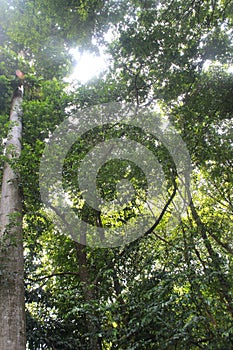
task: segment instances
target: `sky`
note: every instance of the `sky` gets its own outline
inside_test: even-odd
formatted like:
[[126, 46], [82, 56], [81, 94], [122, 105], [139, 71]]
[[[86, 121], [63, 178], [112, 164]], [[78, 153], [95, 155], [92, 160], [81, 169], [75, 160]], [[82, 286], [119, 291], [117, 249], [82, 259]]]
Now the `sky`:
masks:
[[99, 74], [105, 70], [108, 64], [107, 61], [107, 56], [103, 54], [100, 54], [100, 56], [95, 55], [92, 53], [86, 51], [86, 52], [81, 53], [76, 49], [71, 49], [70, 51], [74, 58], [76, 62], [73, 72], [69, 78], [69, 81], [77, 80], [81, 82], [81, 83], [85, 83], [92, 78], [99, 75]]
[[[71, 49], [70, 51], [74, 58], [76, 62], [76, 64], [71, 75], [67, 78], [67, 82], [78, 81], [84, 84], [91, 79], [98, 76], [102, 72], [109, 66], [108, 59], [107, 53], [106, 55], [103, 50], [100, 51], [100, 55], [98, 56], [93, 53], [87, 51], [81, 52], [77, 49]], [[205, 71], [209, 69], [213, 62], [207, 59], [203, 66], [203, 68]], [[231, 65], [227, 68], [228, 73], [233, 73], [233, 65]], [[218, 62], [215, 62], [214, 65], [222, 65]]]
[[[108, 67], [109, 63], [108, 61], [109, 57], [105, 52], [106, 48], [105, 46], [98, 46], [99, 56], [87, 51], [81, 53], [78, 48], [73, 48], [69, 51], [73, 56], [76, 63], [72, 73], [67, 80], [70, 82], [76, 80], [84, 84], [92, 78], [96, 77]], [[112, 42], [116, 35], [111, 27], [104, 35], [104, 40], [108, 43]], [[97, 44], [93, 38], [93, 44]]]

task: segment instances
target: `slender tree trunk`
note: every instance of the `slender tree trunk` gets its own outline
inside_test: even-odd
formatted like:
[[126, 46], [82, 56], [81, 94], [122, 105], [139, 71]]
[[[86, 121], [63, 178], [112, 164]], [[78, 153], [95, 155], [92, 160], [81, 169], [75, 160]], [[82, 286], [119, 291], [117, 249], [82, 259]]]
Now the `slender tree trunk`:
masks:
[[[80, 280], [82, 284], [84, 299], [87, 304], [91, 304], [95, 299], [95, 290], [92, 284], [88, 268], [86, 248], [86, 235], [85, 228], [81, 238], [81, 243], [75, 242], [76, 253], [78, 258], [79, 274]], [[98, 326], [94, 319], [94, 315], [86, 314], [87, 330], [90, 335], [88, 350], [101, 350], [102, 348], [101, 341], [96, 334], [98, 330]]]
[[228, 311], [233, 318], [233, 302], [231, 294], [231, 285], [227, 277], [224, 273], [222, 269], [222, 263], [218, 253], [216, 253], [208, 237], [207, 232], [208, 232], [206, 226], [202, 221], [194, 205], [190, 192], [189, 191], [190, 203], [190, 207], [193, 218], [198, 228], [202, 238], [205, 246], [212, 261], [212, 268], [214, 269], [214, 273], [218, 282], [218, 286], [217, 286], [219, 294], [223, 303], [225, 304]]
[[1, 187], [0, 210], [0, 305], [0, 350], [25, 350], [26, 346], [25, 317], [24, 292], [24, 284], [23, 280], [24, 274], [23, 244], [22, 231], [22, 200], [19, 188], [19, 176], [14, 164], [19, 157], [21, 152], [21, 145], [22, 127], [21, 116], [22, 92], [19, 87], [14, 94], [12, 101], [10, 116], [11, 127], [9, 133], [6, 148], [6, 154], [9, 160], [4, 166], [3, 178]]

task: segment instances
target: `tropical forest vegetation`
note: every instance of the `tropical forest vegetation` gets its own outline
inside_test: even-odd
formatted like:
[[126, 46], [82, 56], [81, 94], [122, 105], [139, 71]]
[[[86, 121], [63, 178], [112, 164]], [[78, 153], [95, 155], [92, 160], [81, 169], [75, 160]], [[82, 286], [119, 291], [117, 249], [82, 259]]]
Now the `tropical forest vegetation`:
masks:
[[[233, 207], [233, 65], [232, 60], [233, 0], [0, 0], [0, 276], [0, 350], [137, 350], [233, 350], [233, 245], [232, 241]], [[86, 72], [96, 66], [99, 59], [105, 59], [101, 71], [83, 81], [75, 53], [95, 59], [85, 67]], [[118, 140], [123, 146], [117, 154], [113, 140]], [[103, 159], [98, 168], [96, 160], [100, 152]], [[73, 129], [65, 124], [67, 120], [73, 121]], [[81, 167], [84, 181], [78, 181]], [[97, 191], [102, 200], [94, 202]]]

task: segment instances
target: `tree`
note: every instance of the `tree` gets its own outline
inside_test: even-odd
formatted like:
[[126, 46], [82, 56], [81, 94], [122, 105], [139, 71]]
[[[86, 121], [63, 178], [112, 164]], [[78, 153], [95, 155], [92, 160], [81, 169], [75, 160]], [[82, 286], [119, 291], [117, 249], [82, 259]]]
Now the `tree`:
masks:
[[[22, 131], [22, 89], [17, 86], [12, 99], [7, 145], [3, 158], [5, 162], [2, 174], [0, 214], [1, 238], [1, 272], [0, 305], [1, 316], [0, 349], [25, 349], [26, 345], [25, 322], [24, 284], [22, 220], [24, 208], [22, 206], [22, 186], [19, 168], [19, 159], [21, 155], [21, 149], [22, 135], [26, 133]], [[28, 100], [31, 93], [34, 97], [33, 90], [40, 88], [35, 86], [35, 75], [43, 75], [52, 78], [60, 75], [67, 63], [69, 55], [66, 49], [63, 57], [57, 55], [58, 49], [61, 53], [61, 47], [66, 48], [60, 32], [55, 29], [59, 22], [58, 16], [55, 23], [51, 23], [50, 18], [45, 12], [46, 5], [51, 5], [53, 11], [53, 2], [46, 2], [38, 8], [30, 2], [18, 2], [4, 1], [2, 5], [1, 16], [2, 21], [1, 32], [1, 55], [9, 60], [15, 70], [19, 68], [14, 58], [23, 62], [31, 62], [27, 67], [32, 73], [28, 72], [28, 78], [25, 86]], [[7, 105], [8, 93], [10, 91], [11, 77], [10, 67], [4, 67], [6, 61], [2, 60], [2, 91], [6, 90], [4, 104]], [[53, 43], [54, 49], [49, 52], [50, 58], [57, 59], [54, 69], [44, 68], [46, 64], [46, 55], [48, 55], [46, 35], [53, 28]], [[87, 2], [75, 16], [80, 22], [84, 24], [88, 6]], [[32, 20], [38, 27], [42, 18], [44, 22], [44, 28], [35, 29], [28, 21]], [[23, 73], [17, 70], [17, 76], [23, 80]], [[28, 36], [28, 24], [32, 30]], [[9, 54], [11, 49], [11, 56], [15, 56], [12, 60]], [[39, 53], [47, 51], [44, 55]], [[1, 113], [5, 112], [3, 107]], [[56, 10], [60, 11], [61, 7]]]
[[[11, 22], [4, 21], [3, 37], [9, 34], [7, 49], [17, 48], [15, 58], [22, 49], [26, 61], [30, 62], [25, 81], [23, 147], [20, 158], [9, 164], [21, 174], [20, 186], [23, 190], [23, 219], [28, 347], [32, 350], [45, 349], [174, 349], [219, 349], [232, 347], [232, 248], [230, 234], [232, 227], [232, 106], [231, 102], [232, 74], [228, 71], [232, 53], [229, 30], [232, 24], [231, 3], [227, 1], [133, 1], [98, 1], [72, 2], [13, 2], [2, 11]], [[80, 109], [111, 101], [133, 102], [137, 105], [153, 106], [155, 101], [174, 124], [189, 150], [193, 167], [191, 188], [187, 188], [190, 204], [176, 226], [169, 226], [170, 210], [177, 205], [173, 197], [157, 225], [153, 223], [147, 235], [123, 247], [107, 249], [91, 248], [74, 242], [68, 237], [65, 229], [60, 233], [53, 223], [53, 216], [48, 214], [40, 200], [38, 170], [46, 139], [67, 115], [67, 107]], [[112, 59], [109, 73], [84, 85], [78, 83], [74, 92], [67, 93], [62, 79], [70, 63], [67, 48], [85, 40], [84, 47], [93, 48], [91, 37], [103, 43], [102, 33], [112, 26], [115, 37], [108, 47]], [[110, 126], [96, 128], [75, 143], [67, 155], [63, 169], [63, 186], [68, 191], [73, 191], [73, 205], [77, 207], [78, 186], [75, 166], [90, 149], [105, 138], [121, 137], [123, 130], [121, 124], [115, 129]], [[147, 185], [142, 171], [125, 160], [113, 160], [100, 169], [97, 182], [103, 196], [111, 200], [116, 196], [117, 183], [121, 178], [130, 180], [136, 190], [145, 193]], [[130, 137], [152, 150], [162, 164], [167, 181], [165, 195], [168, 199], [178, 180], [169, 152], [153, 137], [131, 128], [124, 130], [124, 137]], [[85, 205], [77, 208], [84, 219], [99, 225], [116, 225], [135, 217], [140, 207], [137, 195], [130, 208], [126, 208], [118, 215], [106, 218]], [[10, 72], [15, 71], [15, 59], [4, 58], [9, 72], [1, 65], [3, 74], [0, 85], [4, 95], [1, 112], [1, 125], [6, 124], [9, 100], [14, 82]], [[210, 69], [206, 69], [206, 59], [211, 61]], [[6, 134], [5, 127], [1, 129], [3, 139]], [[77, 26], [82, 34], [77, 38]], [[88, 232], [82, 232], [83, 240]], [[62, 20], [65, 12], [67, 21]], [[27, 31], [30, 24], [31, 34]]]
[[[71, 3], [66, 6], [49, 1], [38, 4], [34, 2], [8, 1], [3, 1], [1, 15], [2, 24], [1, 29], [1, 52], [11, 51], [18, 61], [20, 56], [24, 62], [29, 62], [27, 76], [25, 87], [27, 91], [26, 98], [29, 99], [40, 93], [40, 84], [38, 76], [49, 79], [62, 76], [62, 72], [67, 71], [70, 59], [68, 48], [74, 43], [81, 41], [91, 46], [91, 39], [97, 23], [95, 11], [103, 9], [104, 2], [99, 1], [93, 2], [89, 0], [78, 5]], [[3, 156], [6, 161], [3, 171], [2, 180], [1, 211], [2, 242], [1, 249], [2, 274], [1, 303], [1, 324], [5, 324], [1, 331], [1, 348], [25, 349], [25, 332], [23, 286], [23, 250], [22, 227], [22, 194], [19, 188], [22, 184], [18, 171], [21, 148], [20, 144], [22, 137], [22, 127], [19, 110], [22, 100], [22, 96], [13, 96], [10, 120], [13, 124], [8, 138], [9, 148], [9, 155], [7, 159]], [[2, 65], [3, 72], [2, 91], [6, 90], [6, 99], [11, 84], [9, 76], [11, 72], [5, 70], [3, 60]], [[24, 143], [24, 152], [27, 151], [27, 157], [33, 153], [30, 137], [35, 140], [36, 135], [28, 135], [27, 144]], [[31, 204], [27, 200], [28, 188], [26, 186], [24, 193], [23, 212]], [[79, 37], [73, 27], [74, 21], [79, 23]], [[67, 12], [67, 20], [64, 25], [63, 16]], [[77, 253], [82, 254], [83, 248], [79, 247]], [[38, 132], [43, 128], [41, 120]], [[39, 107], [36, 102], [31, 107]], [[97, 347], [91, 339], [92, 347]], [[8, 100], [3, 100], [5, 106]], [[52, 125], [47, 120], [50, 129]], [[12, 328], [15, 332], [10, 334]], [[37, 142], [37, 147], [42, 146]], [[104, 26], [104, 22], [98, 27]], [[14, 275], [18, 276], [14, 281]], [[55, 15], [50, 16], [51, 12]]]
[[6, 154], [7, 160], [4, 166], [2, 184], [0, 208], [1, 238], [1, 249], [0, 253], [1, 261], [1, 276], [0, 299], [1, 299], [0, 310], [1, 320], [0, 347], [3, 349], [25, 349], [26, 341], [24, 294], [24, 276], [23, 253], [22, 220], [22, 199], [20, 189], [20, 180], [16, 161], [20, 156], [21, 151], [22, 123], [21, 119], [22, 113], [22, 106], [23, 86], [16, 89], [12, 98], [10, 117], [11, 126], [8, 135], [8, 139], [6, 145]]

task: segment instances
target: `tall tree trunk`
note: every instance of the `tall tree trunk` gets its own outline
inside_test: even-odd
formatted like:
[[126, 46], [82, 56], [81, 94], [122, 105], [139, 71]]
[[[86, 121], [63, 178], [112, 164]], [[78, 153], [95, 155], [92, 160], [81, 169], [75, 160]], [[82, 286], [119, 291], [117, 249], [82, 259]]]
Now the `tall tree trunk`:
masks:
[[0, 211], [0, 310], [0, 350], [25, 350], [26, 346], [25, 317], [24, 292], [24, 284], [23, 280], [24, 274], [23, 244], [22, 231], [22, 200], [19, 188], [19, 176], [13, 162], [19, 158], [21, 151], [21, 143], [22, 131], [21, 112], [22, 98], [23, 92], [21, 88], [18, 88], [13, 95], [10, 116], [11, 127], [8, 136], [6, 148], [6, 154], [9, 160], [5, 163], [1, 188]]
[[[83, 290], [84, 299], [87, 304], [91, 304], [95, 299], [95, 289], [92, 283], [88, 268], [87, 254], [86, 249], [86, 233], [84, 229], [81, 235], [80, 243], [76, 242], [75, 243], [76, 252], [78, 260], [79, 271], [79, 275]], [[101, 350], [102, 348], [101, 339], [99, 339], [97, 334], [98, 332], [98, 325], [96, 321], [94, 316], [87, 312], [86, 316], [87, 328], [89, 335], [90, 333], [88, 350]]]

